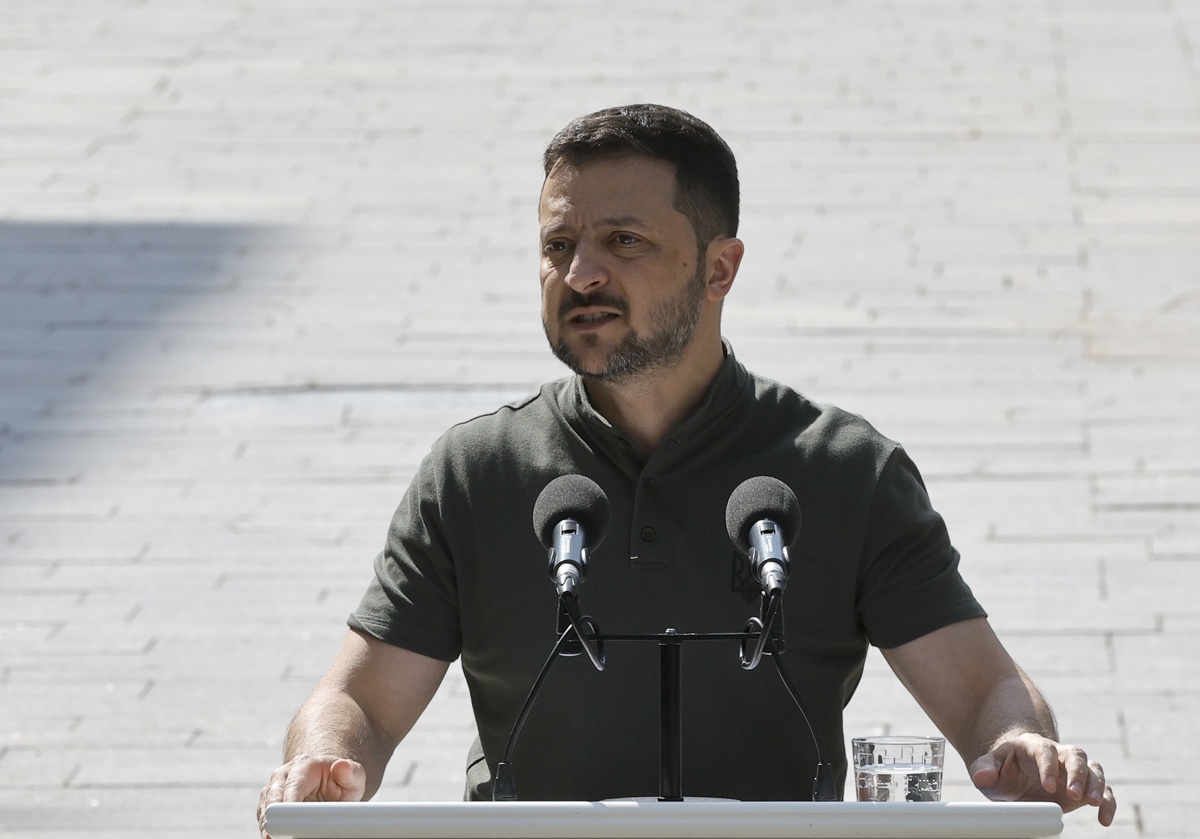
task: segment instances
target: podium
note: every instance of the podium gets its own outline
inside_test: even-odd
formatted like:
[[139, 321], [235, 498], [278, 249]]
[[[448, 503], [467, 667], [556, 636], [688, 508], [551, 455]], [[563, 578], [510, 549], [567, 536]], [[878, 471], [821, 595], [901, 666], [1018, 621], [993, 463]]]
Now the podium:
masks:
[[600, 802], [276, 803], [266, 808], [266, 829], [273, 839], [734, 839], [741, 836], [762, 839], [1040, 839], [1058, 836], [1062, 830], [1062, 810], [1052, 803], [913, 803], [692, 801], [674, 802], [613, 800]]

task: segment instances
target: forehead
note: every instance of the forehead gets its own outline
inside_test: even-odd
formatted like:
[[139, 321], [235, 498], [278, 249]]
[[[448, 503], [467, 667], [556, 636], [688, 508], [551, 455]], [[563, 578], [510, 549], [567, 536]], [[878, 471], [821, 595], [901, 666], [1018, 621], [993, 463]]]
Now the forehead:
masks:
[[554, 166], [543, 185], [539, 206], [539, 216], [544, 222], [547, 218], [574, 214], [633, 215], [683, 215], [674, 207], [676, 186], [674, 165], [666, 161], [647, 157], [623, 157], [590, 161], [577, 166], [560, 162]]

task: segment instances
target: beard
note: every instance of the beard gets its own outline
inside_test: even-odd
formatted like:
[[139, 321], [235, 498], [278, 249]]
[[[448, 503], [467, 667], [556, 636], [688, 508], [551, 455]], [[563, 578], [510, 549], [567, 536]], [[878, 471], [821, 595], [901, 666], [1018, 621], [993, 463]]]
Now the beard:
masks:
[[[569, 347], [563, 337], [556, 341], [551, 338], [547, 316], [543, 315], [543, 325], [553, 353], [576, 374], [598, 381], [615, 384], [627, 383], [642, 376], [672, 367], [680, 360], [691, 342], [702, 316], [706, 281], [706, 262], [701, 258], [696, 272], [678, 297], [656, 304], [650, 313], [651, 330], [643, 335], [631, 329], [610, 353], [599, 370], [588, 369], [576, 352]], [[561, 303], [558, 315], [560, 323], [570, 309], [588, 306], [604, 306], [618, 309], [624, 317], [628, 315], [628, 302], [602, 289], [589, 295], [580, 294], [572, 289]], [[585, 346], [593, 346], [599, 341], [594, 335], [583, 335], [580, 339]]]

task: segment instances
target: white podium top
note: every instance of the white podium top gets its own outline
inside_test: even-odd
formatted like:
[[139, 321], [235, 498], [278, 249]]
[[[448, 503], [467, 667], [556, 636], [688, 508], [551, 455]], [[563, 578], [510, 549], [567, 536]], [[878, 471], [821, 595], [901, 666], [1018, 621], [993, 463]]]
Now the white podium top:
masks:
[[765, 839], [1042, 839], [1062, 832], [1062, 811], [1055, 804], [977, 803], [740, 802], [732, 801], [608, 801], [604, 802], [280, 803], [268, 806], [265, 823], [272, 839], [589, 839], [733, 839], [738, 836]]

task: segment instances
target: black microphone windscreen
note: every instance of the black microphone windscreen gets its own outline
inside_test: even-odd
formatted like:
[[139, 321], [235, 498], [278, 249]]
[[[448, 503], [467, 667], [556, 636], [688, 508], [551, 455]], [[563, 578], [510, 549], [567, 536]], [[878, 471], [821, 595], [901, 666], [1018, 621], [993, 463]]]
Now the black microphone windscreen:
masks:
[[729, 538], [744, 555], [749, 551], [749, 530], [757, 522], [768, 518], [780, 526], [789, 545], [794, 543], [800, 531], [801, 519], [799, 503], [792, 489], [778, 479], [764, 476], [759, 476], [743, 481], [730, 496], [726, 511], [726, 525]]
[[565, 519], [574, 519], [582, 525], [588, 537], [588, 549], [594, 551], [604, 539], [609, 521], [609, 503], [606, 495], [597, 483], [582, 475], [575, 474], [561, 476], [553, 480], [542, 490], [535, 503], [533, 511], [533, 523], [534, 529], [543, 545], [550, 548], [553, 538], [553, 531], [557, 524]]

